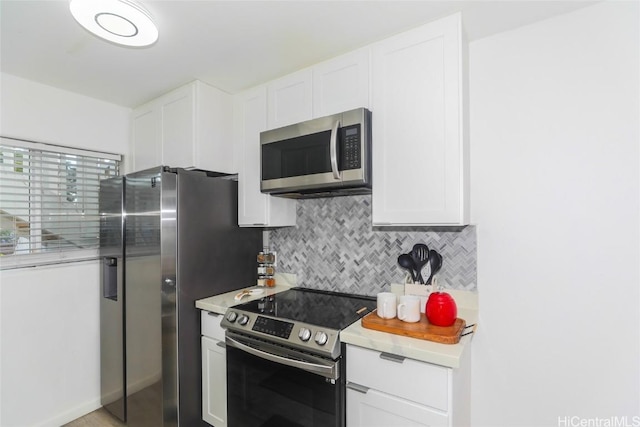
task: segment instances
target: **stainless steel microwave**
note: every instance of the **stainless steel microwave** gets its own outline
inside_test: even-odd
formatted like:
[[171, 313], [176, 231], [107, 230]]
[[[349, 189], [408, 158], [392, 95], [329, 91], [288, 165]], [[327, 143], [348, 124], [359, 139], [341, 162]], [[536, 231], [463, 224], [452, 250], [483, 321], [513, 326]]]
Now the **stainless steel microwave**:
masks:
[[312, 120], [260, 133], [261, 153], [261, 191], [282, 197], [297, 198], [327, 197], [344, 195], [371, 194], [371, 112], [363, 107], [341, 113]]

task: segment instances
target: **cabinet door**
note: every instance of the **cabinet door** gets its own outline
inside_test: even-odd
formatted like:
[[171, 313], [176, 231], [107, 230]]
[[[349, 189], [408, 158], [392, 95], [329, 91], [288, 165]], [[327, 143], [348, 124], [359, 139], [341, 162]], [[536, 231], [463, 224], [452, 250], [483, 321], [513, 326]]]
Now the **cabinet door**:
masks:
[[170, 166], [187, 168], [196, 166], [194, 160], [194, 122], [195, 118], [194, 103], [194, 85], [189, 85], [172, 92], [161, 98], [162, 130], [162, 155], [163, 163]]
[[346, 403], [346, 427], [412, 427], [435, 426], [449, 426], [449, 419], [446, 413], [434, 410], [372, 389], [356, 391], [347, 384]]
[[132, 115], [133, 135], [133, 146], [132, 155], [133, 159], [132, 170], [137, 171], [159, 166], [162, 162], [161, 157], [160, 136], [161, 128], [160, 124], [161, 116], [159, 105], [156, 103], [148, 103], [134, 110]]
[[268, 129], [273, 129], [311, 119], [312, 117], [312, 73], [311, 69], [305, 69], [276, 80], [268, 84], [268, 118], [267, 123]]
[[467, 149], [464, 145], [462, 102], [462, 60], [463, 50], [460, 13], [384, 40], [373, 46], [372, 54], [373, 164], [373, 179], [372, 216], [374, 225], [460, 225], [468, 223]]
[[202, 342], [202, 417], [204, 421], [216, 427], [226, 427], [227, 423], [226, 371], [226, 354], [224, 346], [224, 342], [211, 339], [203, 336]]
[[267, 104], [267, 92], [265, 87], [260, 87], [239, 95], [235, 98], [234, 107], [235, 137], [238, 162], [238, 225], [243, 226], [294, 226], [296, 222], [296, 204], [294, 200], [274, 197], [260, 192], [261, 169], [260, 162], [260, 132], [266, 130]]
[[195, 113], [194, 162], [196, 168], [211, 171], [233, 174], [238, 172], [237, 161], [234, 157], [233, 130], [233, 105], [231, 95], [197, 80], [195, 86]]
[[361, 107], [369, 108], [369, 49], [362, 49], [341, 56], [319, 64], [313, 67], [313, 117], [321, 117]]

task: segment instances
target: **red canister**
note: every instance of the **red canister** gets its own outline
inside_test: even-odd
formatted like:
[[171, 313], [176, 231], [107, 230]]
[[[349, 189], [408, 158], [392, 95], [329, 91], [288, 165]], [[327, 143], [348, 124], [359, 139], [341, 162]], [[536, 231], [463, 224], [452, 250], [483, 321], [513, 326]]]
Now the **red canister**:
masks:
[[454, 324], [457, 317], [457, 306], [454, 300], [449, 293], [437, 291], [431, 293], [427, 301], [425, 309], [425, 313], [428, 320], [431, 323], [438, 326], [450, 326]]

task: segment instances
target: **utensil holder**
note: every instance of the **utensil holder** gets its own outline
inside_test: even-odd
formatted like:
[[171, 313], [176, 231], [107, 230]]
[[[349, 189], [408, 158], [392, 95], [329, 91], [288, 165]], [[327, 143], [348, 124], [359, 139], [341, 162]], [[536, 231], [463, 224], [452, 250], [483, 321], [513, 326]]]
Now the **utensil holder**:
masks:
[[431, 286], [424, 285], [420, 284], [416, 284], [408, 283], [410, 284], [405, 284], [405, 295], [428, 296], [430, 291]]

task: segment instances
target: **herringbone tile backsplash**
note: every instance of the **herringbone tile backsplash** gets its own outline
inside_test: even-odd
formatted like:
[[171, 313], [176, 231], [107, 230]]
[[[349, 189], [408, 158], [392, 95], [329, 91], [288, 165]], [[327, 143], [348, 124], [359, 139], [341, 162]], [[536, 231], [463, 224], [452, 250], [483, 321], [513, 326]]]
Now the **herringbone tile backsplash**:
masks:
[[269, 232], [270, 248], [278, 253], [277, 272], [297, 274], [297, 285], [311, 288], [369, 295], [373, 295], [383, 290], [390, 290], [390, 283], [403, 283], [406, 273], [397, 263], [398, 254], [410, 252], [415, 243], [424, 243], [431, 249], [437, 250], [443, 256], [443, 265], [438, 277], [439, 283], [448, 288], [476, 290], [476, 233], [475, 226], [456, 228], [405, 227], [400, 229], [388, 227], [382, 228], [371, 228], [371, 196], [349, 196], [344, 197], [299, 200], [297, 204], [297, 226], [274, 229]]

